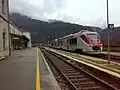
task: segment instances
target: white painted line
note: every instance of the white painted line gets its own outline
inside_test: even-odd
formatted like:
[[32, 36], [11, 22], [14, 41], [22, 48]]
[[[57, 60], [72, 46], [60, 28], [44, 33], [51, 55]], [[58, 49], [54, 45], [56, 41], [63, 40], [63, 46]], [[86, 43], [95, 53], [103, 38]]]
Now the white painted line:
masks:
[[49, 72], [51, 73], [51, 70], [46, 60], [45, 61], [45, 57], [44, 57], [42, 52], [41, 51], [40, 49], [40, 53], [45, 64]]
[[[52, 83], [56, 86], [56, 89], [54, 90], [58, 89], [56, 90], [61, 90], [57, 82], [53, 73], [52, 72], [52, 71], [47, 62], [45, 59], [45, 58], [42, 52], [41, 51], [40, 49], [40, 53], [45, 64], [49, 73], [50, 73], [53, 80], [50, 82]], [[53, 82], [53, 81], [54, 81], [55, 82]], [[58, 87], [57, 88], [57, 86], [58, 86]]]

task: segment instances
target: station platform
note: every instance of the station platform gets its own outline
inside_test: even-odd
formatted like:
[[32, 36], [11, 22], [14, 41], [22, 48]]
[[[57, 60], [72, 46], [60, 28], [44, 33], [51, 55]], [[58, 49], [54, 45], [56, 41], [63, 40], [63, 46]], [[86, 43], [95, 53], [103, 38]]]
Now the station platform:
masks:
[[[110, 55], [119, 56], [120, 56], [120, 52], [110, 52]], [[104, 51], [100, 53], [104, 54], [108, 54], [108, 52], [106, 51]]]
[[109, 64], [107, 60], [102, 59], [88, 56], [78, 54], [65, 51], [53, 49], [51, 48], [45, 47], [45, 49], [52, 51], [66, 57], [72, 60], [74, 60], [81, 63], [89, 66], [95, 68], [99, 70], [107, 73], [116, 77], [120, 78], [120, 63], [115, 62], [111, 61], [110, 64]]
[[55, 78], [45, 60], [39, 48], [30, 48], [32, 49], [27, 49], [23, 50], [13, 51], [11, 56], [4, 59], [5, 60], [0, 61], [0, 90], [60, 90], [60, 89]]

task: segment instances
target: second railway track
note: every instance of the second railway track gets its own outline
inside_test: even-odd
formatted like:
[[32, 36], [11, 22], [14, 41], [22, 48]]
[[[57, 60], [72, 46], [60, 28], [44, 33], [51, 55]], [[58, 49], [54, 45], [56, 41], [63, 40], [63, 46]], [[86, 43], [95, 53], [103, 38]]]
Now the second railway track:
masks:
[[[106, 54], [85, 54], [85, 55], [98, 58], [105, 59], [107, 60], [108, 59], [108, 55]], [[110, 55], [110, 59], [113, 61], [120, 62], [120, 56], [112, 55]]]
[[[104, 53], [96, 54], [90, 54], [77, 51], [71, 51], [60, 49], [55, 48], [58, 50], [61, 50], [66, 52], [78, 54], [79, 56], [79, 54], [87, 56], [94, 57], [106, 60], [108, 59], [108, 54], [102, 54]], [[110, 55], [110, 57], [111, 61], [120, 62], [120, 56], [114, 55]]]
[[[116, 90], [120, 89], [120, 86], [119, 79], [116, 78], [108, 75], [99, 71], [91, 69], [90, 67], [87, 67], [78, 63], [73, 61], [74, 60], [69, 60], [68, 58], [64, 57], [50, 51], [48, 51], [44, 49], [42, 49], [43, 54], [44, 52], [45, 57], [51, 65], [49, 66], [54, 67], [53, 72], [58, 72], [57, 75], [59, 77], [59, 81], [61, 77], [64, 84], [64, 88], [65, 86], [68, 87], [61, 90]], [[101, 75], [100, 77], [96, 75]]]

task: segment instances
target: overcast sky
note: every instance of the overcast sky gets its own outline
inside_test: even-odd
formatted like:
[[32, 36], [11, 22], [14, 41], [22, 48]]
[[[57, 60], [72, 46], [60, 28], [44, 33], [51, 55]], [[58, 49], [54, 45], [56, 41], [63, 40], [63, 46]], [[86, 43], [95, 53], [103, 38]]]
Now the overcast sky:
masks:
[[[25, 15], [29, 16], [35, 19], [44, 20], [52, 19], [56, 19], [65, 21], [79, 24], [84, 25], [99, 26], [103, 28], [106, 26], [106, 0], [10, 0], [10, 12], [18, 12]], [[110, 23], [114, 23], [116, 27], [117, 26], [120, 26], [120, 0], [109, 0], [109, 5]]]

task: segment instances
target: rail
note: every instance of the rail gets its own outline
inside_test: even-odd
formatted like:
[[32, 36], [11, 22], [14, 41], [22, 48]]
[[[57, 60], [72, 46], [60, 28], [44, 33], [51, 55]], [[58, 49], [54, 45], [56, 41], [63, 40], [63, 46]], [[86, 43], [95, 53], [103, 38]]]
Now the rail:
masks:
[[[85, 69], [81, 69], [83, 68], [83, 66], [78, 64], [77, 62], [73, 62], [72, 60], [66, 60], [69, 58], [64, 57], [50, 51], [42, 50], [44, 54], [50, 62], [51, 64], [52, 62], [52, 64], [62, 77], [64, 77], [65, 80], [71, 89], [71, 90], [86, 89], [100, 89], [100, 90], [104, 88], [107, 88], [107, 90], [118, 90], [119, 87], [120, 89], [120, 87], [117, 86], [117, 87], [114, 86], [116, 85], [110, 84], [99, 78], [89, 72], [84, 68]], [[50, 57], [48, 56], [52, 55], [52, 57], [57, 57], [55, 58], [59, 59], [59, 62], [64, 62], [65, 64], [63, 65], [67, 65], [71, 67], [69, 68], [63, 68], [64, 66], [62, 65], [63, 67], [62, 68], [60, 67], [57, 66], [53, 60], [52, 61]], [[84, 82], [80, 82], [80, 80], [84, 80], [86, 82], [82, 83]]]

